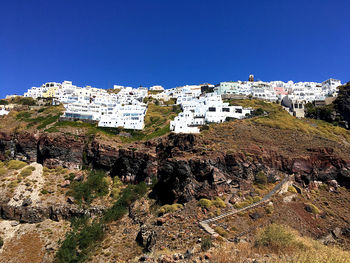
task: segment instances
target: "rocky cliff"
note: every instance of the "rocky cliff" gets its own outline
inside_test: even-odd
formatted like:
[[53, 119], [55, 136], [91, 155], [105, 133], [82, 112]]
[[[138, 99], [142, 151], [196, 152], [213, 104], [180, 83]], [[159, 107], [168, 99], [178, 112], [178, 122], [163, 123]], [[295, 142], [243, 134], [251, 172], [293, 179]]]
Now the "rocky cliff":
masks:
[[49, 167], [62, 166], [70, 168], [78, 168], [84, 166], [107, 170], [111, 176], [118, 176], [128, 182], [137, 182], [144, 181], [151, 182], [152, 178], [158, 178], [153, 194], [162, 202], [186, 202], [194, 198], [216, 196], [221, 192], [228, 192], [239, 185], [245, 180], [253, 180], [256, 173], [263, 171], [272, 182], [282, 173], [295, 173], [299, 180], [307, 184], [311, 181], [318, 180], [324, 181], [337, 180], [341, 185], [350, 186], [350, 166], [349, 159], [334, 152], [332, 148], [323, 147], [313, 148], [308, 148], [301, 154], [288, 155], [267, 147], [259, 147], [254, 144], [246, 144], [244, 151], [208, 151], [204, 148], [211, 143], [205, 137], [198, 135], [171, 134], [167, 136], [150, 141], [127, 144], [115, 144], [97, 137], [89, 138], [62, 134], [30, 133], [25, 132], [13, 134], [0, 133], [0, 159], [12, 158], [30, 161], [35, 161]]

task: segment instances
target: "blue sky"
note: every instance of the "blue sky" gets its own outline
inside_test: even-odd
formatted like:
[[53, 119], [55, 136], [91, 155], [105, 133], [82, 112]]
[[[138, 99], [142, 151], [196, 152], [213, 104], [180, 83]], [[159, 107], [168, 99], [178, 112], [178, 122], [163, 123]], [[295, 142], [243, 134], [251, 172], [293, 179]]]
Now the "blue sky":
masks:
[[236, 80], [246, 80], [251, 72], [260, 80], [322, 81], [330, 77], [338, 78], [344, 82], [349, 81], [350, 65], [350, 1], [344, 0], [322, 1], [306, 0], [260, 0], [252, 1], [217, 0], [213, 1], [199, 0], [102, 0], [40, 1], [36, 0], [8, 1], [1, 0], [0, 5], [0, 97], [14, 93], [21, 94], [32, 86], [38, 86], [45, 82], [69, 80], [80, 86], [90, 85], [102, 88], [111, 88], [113, 84], [137, 86], [148, 86], [158, 84], [168, 88], [185, 84], [208, 83], [216, 84], [221, 81]]

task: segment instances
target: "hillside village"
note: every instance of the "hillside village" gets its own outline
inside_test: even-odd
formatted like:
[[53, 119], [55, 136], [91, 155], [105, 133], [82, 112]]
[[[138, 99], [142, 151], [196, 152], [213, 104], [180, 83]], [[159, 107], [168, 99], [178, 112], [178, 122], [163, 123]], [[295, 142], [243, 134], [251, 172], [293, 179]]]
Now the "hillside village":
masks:
[[[252, 108], [244, 108], [240, 106], [232, 106], [224, 100], [239, 98], [254, 98], [272, 102], [279, 102], [292, 115], [296, 117], [304, 117], [304, 110], [305, 104], [310, 102], [319, 105], [325, 105], [330, 103], [337, 97], [337, 89], [341, 84], [341, 80], [329, 79], [321, 83], [313, 82], [272, 81], [268, 82], [254, 81], [254, 76], [250, 75], [248, 81], [238, 81], [222, 82], [217, 85], [206, 84], [198, 85], [187, 85], [169, 89], [165, 89], [161, 86], [143, 87], [136, 88], [114, 85], [113, 89], [108, 90], [96, 88], [90, 86], [78, 87], [70, 81], [64, 81], [60, 83], [52, 82], [46, 83], [39, 87], [33, 87], [24, 93], [24, 97], [29, 97], [48, 101], [53, 105], [63, 104], [65, 110], [62, 118], [69, 120], [80, 120], [88, 122], [96, 122], [99, 127], [121, 128], [133, 130], [144, 130], [144, 119], [148, 108], [147, 103], [150, 99], [161, 105], [180, 105], [182, 110], [170, 124], [170, 130], [176, 133], [199, 133], [201, 126], [212, 123], [221, 123], [231, 119], [242, 119], [252, 114]], [[7, 115], [10, 109], [4, 105], [0, 109], [0, 115]], [[7, 97], [12, 98], [17, 95], [11, 95]]]
[[[277, 95], [278, 100], [257, 99], [251, 94], [227, 93], [219, 94], [220, 85], [196, 85], [167, 90], [157, 85], [148, 89], [117, 86], [113, 89], [106, 90], [89, 87], [79, 88], [65, 81], [66, 91], [62, 88], [63, 84], [50, 83], [58, 90], [30, 96], [12, 96], [0, 101], [4, 115], [0, 124], [0, 167], [1, 191], [0, 250], [0, 258], [7, 262], [24, 262], [28, 256], [30, 262], [87, 262], [204, 262], [287, 262], [311, 254], [317, 259], [310, 262], [327, 262], [320, 259], [339, 258], [338, 262], [347, 262], [350, 236], [348, 220], [350, 212], [346, 207], [350, 199], [349, 131], [332, 123], [310, 118], [299, 118], [307, 100], [295, 100], [289, 109], [285, 102], [304, 95], [293, 95], [293, 91], [283, 88], [285, 94]], [[350, 103], [350, 83], [333, 89], [321, 83], [324, 100], [308, 99], [319, 109], [330, 100], [337, 99], [331, 104], [334, 109], [346, 109]], [[124, 121], [129, 117], [131, 130], [101, 127], [101, 121]], [[282, 245], [276, 240], [281, 249], [273, 248], [276, 232], [292, 237], [290, 242]], [[144, 126], [142, 131], [133, 130], [132, 117], [140, 117]], [[267, 246], [258, 244], [263, 235], [269, 235], [275, 230]], [[339, 112], [348, 122], [349, 111]], [[137, 106], [144, 111], [136, 112]], [[305, 251], [298, 248], [305, 246]]]

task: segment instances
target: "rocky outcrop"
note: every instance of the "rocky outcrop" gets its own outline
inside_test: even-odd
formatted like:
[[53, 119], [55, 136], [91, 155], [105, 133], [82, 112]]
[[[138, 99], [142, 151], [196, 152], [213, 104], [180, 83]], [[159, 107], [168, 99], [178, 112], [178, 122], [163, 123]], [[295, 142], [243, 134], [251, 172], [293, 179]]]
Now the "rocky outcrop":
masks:
[[90, 216], [102, 214], [104, 208], [99, 208], [95, 207], [87, 209], [83, 209], [73, 206], [50, 206], [46, 207], [20, 206], [13, 206], [6, 204], [0, 204], [0, 218], [8, 220], [14, 220], [18, 221], [22, 223], [36, 223], [41, 222], [47, 219], [50, 219], [55, 221], [66, 220], [76, 216], [81, 216], [85, 215]]
[[297, 179], [307, 184], [315, 180], [327, 182], [335, 179], [340, 185], [350, 186], [350, 165], [349, 160], [336, 155], [331, 148], [308, 149], [307, 153], [294, 157], [287, 156], [270, 149], [266, 149], [251, 144], [246, 146], [245, 151], [229, 152], [210, 152], [203, 150], [209, 143], [201, 136], [190, 134], [173, 134], [146, 142], [137, 142], [129, 144], [113, 144], [97, 138], [88, 138], [63, 134], [32, 134], [24, 132], [17, 134], [0, 133], [0, 159], [13, 158], [30, 161], [36, 161], [50, 167], [61, 166], [72, 168], [77, 168], [86, 165], [93, 168], [108, 170], [111, 176], [118, 176], [126, 182], [138, 182], [142, 181], [151, 182], [153, 177], [158, 179], [153, 193], [161, 202], [166, 203], [177, 201], [183, 203], [195, 198], [212, 197], [224, 192], [246, 180], [254, 180], [254, 176], [262, 170], [272, 182], [277, 179], [280, 173], [295, 174]]

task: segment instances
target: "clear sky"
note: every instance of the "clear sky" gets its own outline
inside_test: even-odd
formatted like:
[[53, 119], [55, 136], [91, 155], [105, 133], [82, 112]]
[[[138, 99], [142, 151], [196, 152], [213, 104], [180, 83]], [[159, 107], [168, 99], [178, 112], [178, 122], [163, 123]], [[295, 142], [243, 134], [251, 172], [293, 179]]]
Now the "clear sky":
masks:
[[215, 84], [221, 81], [238, 80], [246, 80], [249, 74], [254, 74], [257, 79], [266, 80], [322, 81], [330, 77], [337, 78], [345, 82], [350, 80], [350, 0], [292, 0], [260, 0], [252, 1], [216, 0], [212, 1], [200, 0], [63, 0], [12, 0], [8, 1], [0, 0], [0, 97], [14, 93], [21, 94], [33, 86], [40, 86], [43, 82], [70, 80], [78, 86], [90, 85], [101, 88], [111, 88], [113, 84], [136, 86], [149, 86], [158, 84], [168, 88], [186, 84], [210, 83]]

